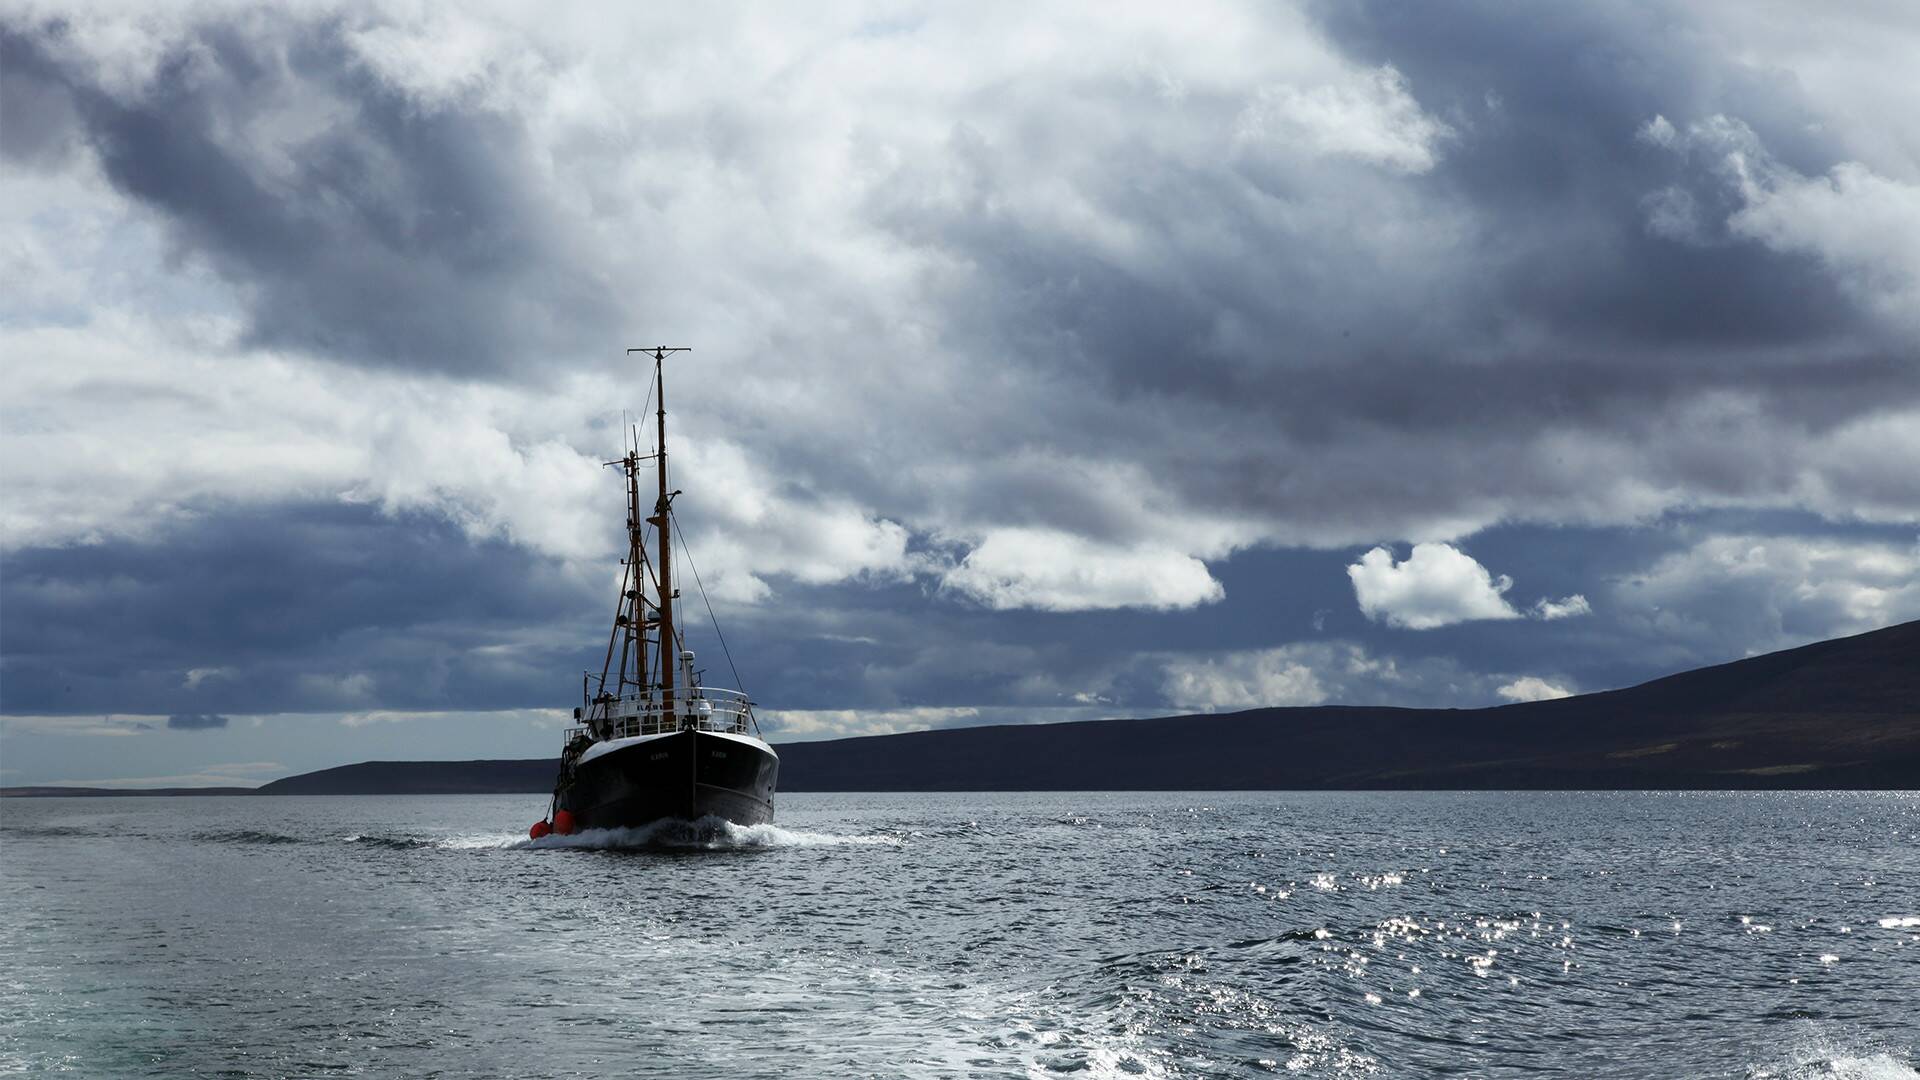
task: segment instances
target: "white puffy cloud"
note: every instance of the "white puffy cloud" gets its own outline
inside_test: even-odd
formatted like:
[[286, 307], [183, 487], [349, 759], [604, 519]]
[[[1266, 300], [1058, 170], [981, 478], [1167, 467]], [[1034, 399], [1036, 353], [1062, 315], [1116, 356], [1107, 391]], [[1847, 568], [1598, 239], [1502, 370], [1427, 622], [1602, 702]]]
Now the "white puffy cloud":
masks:
[[1452, 133], [1448, 126], [1424, 112], [1411, 95], [1404, 75], [1389, 66], [1332, 83], [1309, 87], [1281, 85], [1263, 87], [1237, 119], [1235, 137], [1243, 152], [1257, 153], [1273, 145], [1289, 155], [1303, 148], [1315, 154], [1349, 157], [1409, 173], [1429, 172], [1437, 160], [1437, 144]]
[[[1729, 234], [1759, 242], [1777, 251], [1816, 256], [1829, 266], [1838, 282], [1863, 306], [1906, 332], [1920, 332], [1920, 176], [1907, 179], [1882, 174], [1860, 161], [1841, 161], [1820, 176], [1806, 176], [1778, 160], [1749, 125], [1735, 116], [1714, 115], [1679, 130], [1663, 116], [1656, 116], [1641, 130], [1642, 139], [1670, 150], [1702, 156], [1741, 202], [1724, 223]], [[1649, 195], [1643, 203], [1652, 232], [1692, 244], [1712, 241], [1693, 194], [1676, 184]]]
[[[0, 336], [24, 361], [0, 369], [0, 451], [7, 498], [0, 502], [0, 548], [75, 543], [110, 537], [154, 538], [172, 524], [225, 504], [307, 500], [373, 503], [389, 514], [429, 513], [448, 518], [475, 539], [500, 538], [597, 574], [620, 543], [624, 498], [617, 476], [600, 463], [618, 455], [620, 436], [607, 403], [624, 397], [606, 378], [582, 374], [539, 389], [448, 381], [393, 371], [346, 372], [240, 346], [220, 333], [181, 343], [176, 328], [139, 320], [126, 323], [123, 343], [58, 326]], [[811, 493], [770, 479], [758, 460], [722, 434], [725, 399], [687, 410], [674, 434], [675, 483], [689, 491], [677, 504], [707, 584], [717, 600], [754, 601], [766, 597], [770, 574], [818, 585], [868, 575], [899, 577], [911, 571], [905, 527], [870, 515], [843, 495]]]
[[1513, 702], [1527, 702], [1558, 699], [1572, 696], [1575, 691], [1562, 683], [1553, 682], [1534, 676], [1523, 676], [1496, 688], [1496, 693], [1501, 697]]
[[1520, 618], [1521, 614], [1503, 597], [1513, 584], [1504, 574], [1497, 578], [1470, 556], [1447, 543], [1416, 543], [1405, 562], [1397, 562], [1392, 551], [1384, 546], [1371, 549], [1347, 569], [1361, 610], [1369, 619], [1413, 630], [1431, 629], [1474, 620]]
[[1737, 58], [1748, 71], [1785, 74], [1819, 125], [1820, 133], [1843, 145], [1847, 153], [1884, 171], [1920, 174], [1920, 125], [1888, 122], [1887, 108], [1910, 105], [1915, 91], [1910, 59], [1920, 51], [1920, 10], [1905, 4], [1836, 5], [1823, 11], [1816, 27], [1807, 20], [1805, 8], [1793, 0], [1716, 0], [1687, 7], [1701, 18], [1702, 52]]
[[484, 716], [488, 722], [523, 724], [538, 728], [563, 729], [570, 720], [571, 714], [567, 709], [547, 708], [542, 709], [493, 710], [482, 714], [454, 714], [444, 711], [374, 710], [340, 714], [337, 722], [344, 726], [358, 728], [376, 724], [414, 724], [442, 721], [452, 715], [467, 715]]
[[1732, 229], [1782, 251], [1812, 254], [1830, 265], [1848, 290], [1883, 317], [1920, 331], [1920, 182], [1904, 182], [1877, 174], [1859, 162], [1841, 162], [1825, 176], [1806, 177], [1784, 171], [1769, 184], [1754, 181], [1742, 189], [1749, 203], [1728, 221]]
[[1709, 537], [1659, 559], [1647, 570], [1624, 577], [1611, 586], [1612, 601], [1625, 619], [1664, 639], [1690, 646], [1704, 659], [1722, 658], [1728, 653], [1759, 653], [1865, 631], [1920, 618], [1920, 545], [1789, 535], [1726, 535]]
[[1326, 702], [1330, 692], [1315, 669], [1337, 664], [1350, 664], [1363, 654], [1354, 649], [1339, 657], [1336, 650], [1311, 645], [1242, 652], [1216, 658], [1175, 660], [1167, 665], [1163, 694], [1177, 707], [1207, 711], [1289, 706], [1311, 706]]
[[678, 462], [675, 483], [687, 490], [675, 504], [684, 542], [696, 551], [696, 568], [713, 598], [746, 603], [764, 600], [773, 592], [765, 578], [784, 575], [804, 584], [829, 584], [856, 578], [899, 581], [927, 567], [926, 560], [908, 553], [909, 531], [897, 522], [876, 518], [846, 496], [797, 491], [769, 476], [743, 447], [727, 438], [697, 437], [669, 450]]
[[923, 706], [867, 709], [756, 709], [756, 717], [767, 736], [777, 741], [802, 741], [891, 734], [967, 724], [982, 715], [980, 708]]
[[[22, 360], [0, 371], [6, 426], [0, 437], [7, 461], [7, 500], [0, 514], [0, 544], [11, 547], [81, 542], [106, 536], [150, 537], [182, 518], [222, 502], [345, 501], [374, 503], [393, 513], [424, 510], [445, 515], [476, 537], [501, 536], [556, 557], [575, 558], [605, 552], [611, 532], [592, 525], [609, 516], [592, 502], [602, 488], [599, 461], [562, 441], [584, 419], [565, 393], [538, 395], [544, 419], [527, 416], [529, 393], [483, 384], [454, 384], [395, 373], [363, 373], [343, 379], [338, 371], [239, 347], [226, 326], [200, 337], [159, 321], [117, 319], [112, 337], [57, 326], [4, 334], [5, 349]], [[579, 385], [572, 394], [589, 397], [594, 389]]]
[[1209, 657], [1175, 656], [1162, 658], [1161, 692], [1171, 708], [1210, 711], [1331, 704], [1367, 706], [1480, 707], [1494, 702], [1496, 685], [1505, 677], [1476, 674], [1449, 658], [1404, 659], [1375, 653], [1352, 641], [1300, 642], [1264, 649], [1232, 651]]
[[1448, 543], [1429, 542], [1415, 545], [1405, 562], [1398, 562], [1389, 548], [1376, 546], [1347, 568], [1362, 612], [1370, 619], [1395, 627], [1419, 630], [1432, 629], [1468, 621], [1528, 617], [1551, 621], [1591, 614], [1591, 605], [1583, 593], [1556, 599], [1543, 597], [1524, 611], [1515, 608], [1504, 596], [1514, 584], [1506, 575], [1495, 576], [1473, 558]]
[[1537, 618], [1549, 621], [1592, 614], [1592, 607], [1584, 594], [1574, 594], [1558, 600], [1543, 598], [1529, 609], [1529, 614]]
[[1187, 608], [1219, 600], [1225, 592], [1201, 560], [1173, 548], [1150, 544], [1132, 547], [1097, 542], [1057, 530], [1026, 528], [993, 529], [942, 577], [942, 585], [997, 610], [1028, 608], [1050, 611], [1075, 611], [1133, 607], [1157, 610]]

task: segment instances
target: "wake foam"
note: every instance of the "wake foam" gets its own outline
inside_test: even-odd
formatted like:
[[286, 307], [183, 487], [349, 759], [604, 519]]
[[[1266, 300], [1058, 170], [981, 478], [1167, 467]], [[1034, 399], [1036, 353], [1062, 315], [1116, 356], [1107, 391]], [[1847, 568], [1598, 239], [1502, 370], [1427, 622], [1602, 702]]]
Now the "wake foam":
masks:
[[431, 848], [456, 851], [577, 849], [590, 850], [722, 851], [855, 846], [903, 846], [903, 838], [886, 834], [839, 835], [783, 828], [769, 823], [745, 827], [714, 816], [697, 820], [665, 819], [634, 828], [593, 829], [563, 836], [550, 834], [535, 841], [523, 835], [479, 834], [428, 839], [363, 835], [346, 836], [346, 841], [396, 849]]
[[520, 839], [507, 846], [535, 849], [562, 848], [593, 849], [714, 850], [742, 850], [850, 846], [902, 846], [901, 838], [884, 834], [841, 835], [793, 830], [770, 824], [743, 826], [711, 815], [697, 820], [665, 819], [634, 828], [592, 829], [568, 835], [550, 835], [537, 840]]
[[1782, 1060], [1750, 1068], [1747, 1074], [1749, 1080], [1920, 1080], [1920, 1075], [1904, 1056], [1874, 1048], [1840, 1048], [1824, 1041], [1814, 1041], [1794, 1048]]

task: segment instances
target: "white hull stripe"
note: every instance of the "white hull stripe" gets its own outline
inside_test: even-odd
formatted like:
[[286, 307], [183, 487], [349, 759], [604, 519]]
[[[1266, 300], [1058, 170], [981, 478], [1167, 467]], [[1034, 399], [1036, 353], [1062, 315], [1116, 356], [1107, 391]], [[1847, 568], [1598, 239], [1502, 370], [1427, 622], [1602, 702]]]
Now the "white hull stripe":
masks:
[[[578, 760], [582, 764], [625, 748], [672, 737], [682, 732], [665, 732], [654, 734], [628, 737], [596, 743], [583, 752]], [[706, 731], [701, 733], [711, 737], [742, 743], [773, 756], [777, 759], [777, 755], [767, 743], [754, 737], [730, 733]]]

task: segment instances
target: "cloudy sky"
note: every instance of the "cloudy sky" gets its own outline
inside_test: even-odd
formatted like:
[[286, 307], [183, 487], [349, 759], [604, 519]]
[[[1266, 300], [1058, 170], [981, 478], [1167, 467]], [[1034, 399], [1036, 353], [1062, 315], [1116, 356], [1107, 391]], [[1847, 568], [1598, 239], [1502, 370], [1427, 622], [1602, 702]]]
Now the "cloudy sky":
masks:
[[627, 345], [693, 345], [670, 369], [678, 514], [740, 670], [774, 741], [930, 727], [1338, 702], [1473, 707], [1595, 689], [1920, 617], [1920, 16], [1911, 3], [1366, 4], [652, 5], [57, 5], [0, 3], [0, 782], [245, 783], [361, 759], [548, 755], [610, 619], [621, 539], [620, 418], [647, 394]]

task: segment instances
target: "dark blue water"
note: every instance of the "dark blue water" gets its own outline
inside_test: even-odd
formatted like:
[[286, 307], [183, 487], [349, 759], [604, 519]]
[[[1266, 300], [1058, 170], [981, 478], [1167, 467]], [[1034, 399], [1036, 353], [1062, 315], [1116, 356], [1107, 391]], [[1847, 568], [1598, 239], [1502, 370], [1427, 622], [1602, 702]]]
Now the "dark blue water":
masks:
[[777, 828], [686, 830], [540, 846], [519, 839], [545, 804], [541, 797], [8, 800], [0, 806], [0, 1069], [107, 1077], [346, 1075], [480, 1077], [1090, 1076], [1909, 1077], [1920, 1038], [1920, 794], [1153, 794], [785, 795]]

